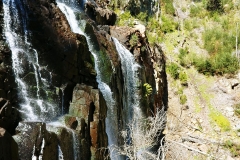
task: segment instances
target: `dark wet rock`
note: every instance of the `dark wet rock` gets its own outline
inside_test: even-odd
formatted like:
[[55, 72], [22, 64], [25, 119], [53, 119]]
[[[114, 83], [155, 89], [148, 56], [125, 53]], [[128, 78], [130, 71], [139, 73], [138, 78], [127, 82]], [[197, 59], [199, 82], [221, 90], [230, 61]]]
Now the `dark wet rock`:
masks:
[[47, 159], [58, 159], [58, 142], [56, 134], [47, 131], [46, 129], [46, 125], [45, 123], [37, 122], [21, 122], [17, 128], [16, 127], [17, 133], [14, 137], [15, 141], [17, 142], [19, 149], [19, 156], [23, 159], [34, 159], [32, 158], [40, 159], [38, 158]]
[[6, 130], [11, 134], [13, 134], [15, 133], [15, 129], [17, 126], [20, 119], [19, 117], [19, 113], [18, 110], [11, 105], [10, 101], [7, 100], [3, 98], [0, 98], [0, 127], [5, 129]]
[[3, 160], [17, 160], [19, 159], [18, 152], [18, 146], [17, 144], [12, 137], [11, 134], [8, 133], [5, 129], [0, 127], [0, 152], [1, 150], [0, 159]]

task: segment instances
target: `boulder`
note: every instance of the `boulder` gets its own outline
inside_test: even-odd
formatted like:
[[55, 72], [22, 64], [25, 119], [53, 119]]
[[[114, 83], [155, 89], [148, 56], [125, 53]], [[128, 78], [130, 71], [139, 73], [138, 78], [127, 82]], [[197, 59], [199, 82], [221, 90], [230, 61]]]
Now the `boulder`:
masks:
[[0, 127], [1, 127], [7, 130], [10, 134], [14, 134], [15, 133], [15, 129], [17, 126], [20, 119], [18, 110], [11, 105], [10, 101], [7, 100], [3, 98], [0, 98]]
[[86, 1], [85, 7], [85, 11], [89, 17], [93, 20], [99, 25], [114, 25], [116, 21], [117, 17], [116, 13], [115, 13], [112, 11], [111, 10], [98, 7], [98, 5], [92, 1], [88, 1], [87, 3]]
[[41, 122], [21, 122], [17, 128], [16, 127], [17, 133], [17, 134], [13, 136], [19, 147], [19, 156], [23, 159], [57, 159], [58, 157], [58, 140], [56, 134], [47, 131], [46, 128], [46, 124]]
[[19, 159], [18, 150], [18, 146], [17, 144], [12, 137], [4, 128], [0, 128], [0, 157], [1, 160], [17, 160]]

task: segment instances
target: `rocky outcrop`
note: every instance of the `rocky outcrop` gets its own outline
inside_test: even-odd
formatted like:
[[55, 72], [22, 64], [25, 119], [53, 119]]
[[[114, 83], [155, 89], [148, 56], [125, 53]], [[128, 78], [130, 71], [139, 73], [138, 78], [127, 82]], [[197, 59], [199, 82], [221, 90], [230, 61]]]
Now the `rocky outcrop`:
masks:
[[145, 12], [149, 15], [151, 15], [157, 12], [158, 1], [156, 0], [122, 0], [108, 1], [110, 0], [95, 0], [97, 4], [103, 8], [107, 7], [115, 9], [116, 8], [124, 10], [128, 9], [131, 13], [131, 14], [136, 15], [140, 13], [141, 12]]
[[85, 4], [85, 11], [89, 17], [93, 20], [99, 25], [114, 25], [116, 21], [117, 17], [116, 13], [115, 13], [112, 11], [108, 9], [99, 7], [96, 3], [93, 2], [95, 1], [90, 1]]
[[15, 129], [17, 126], [20, 119], [18, 110], [11, 105], [10, 101], [6, 100], [7, 99], [0, 98], [0, 127], [1, 127], [7, 130], [10, 134], [14, 134], [15, 133]]
[[[91, 156], [91, 159], [96, 159], [100, 160], [105, 158], [107, 152], [104, 150], [107, 148], [108, 142], [106, 132], [105, 120], [107, 112], [107, 107], [104, 99], [101, 93], [98, 89], [94, 89], [90, 86], [82, 84], [77, 84], [74, 88], [73, 93], [73, 97], [72, 101], [70, 105], [69, 115], [76, 117], [81, 120], [78, 123], [77, 129], [80, 133], [80, 145], [82, 149], [81, 151], [81, 159], [87, 159]], [[99, 148], [103, 148], [103, 151], [99, 150]], [[68, 120], [72, 121], [72, 118]]]
[[18, 133], [14, 136], [14, 138], [18, 145], [19, 149], [19, 157], [22, 159], [40, 159], [38, 158], [47, 159], [57, 159], [58, 157], [58, 145], [57, 136], [53, 133], [47, 131], [46, 129], [46, 125], [45, 123], [37, 122], [21, 122], [17, 128], [16, 129]]
[[157, 108], [162, 108], [163, 106], [167, 106], [167, 83], [165, 69], [165, 65], [164, 56], [162, 52], [158, 51], [158, 47], [154, 47], [154, 50], [152, 51], [148, 43], [147, 37], [145, 35], [145, 27], [139, 24], [132, 28], [130, 27], [110, 27], [110, 35], [116, 38], [127, 48], [132, 52], [135, 58], [136, 62], [142, 66], [139, 69], [139, 78], [141, 81], [141, 86], [144, 86], [144, 84], [150, 84], [153, 90], [152, 94], [147, 97], [144, 96], [144, 87], [140, 89], [140, 94], [141, 92], [143, 98], [141, 103], [143, 107], [142, 108], [144, 113], [150, 114], [155, 112]]
[[17, 144], [12, 137], [4, 128], [0, 128], [0, 152], [1, 150], [0, 159], [3, 160], [17, 160], [19, 159], [18, 154], [18, 146]]

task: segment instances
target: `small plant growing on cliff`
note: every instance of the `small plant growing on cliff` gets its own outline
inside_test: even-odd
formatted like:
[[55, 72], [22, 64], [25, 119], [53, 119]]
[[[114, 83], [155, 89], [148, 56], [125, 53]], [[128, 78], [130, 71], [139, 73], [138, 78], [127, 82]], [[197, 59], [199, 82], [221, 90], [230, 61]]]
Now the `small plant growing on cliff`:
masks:
[[146, 83], [143, 85], [143, 92], [145, 97], [147, 97], [152, 94], [152, 88], [150, 84]]
[[133, 34], [133, 36], [132, 34], [129, 42], [132, 47], [137, 45], [138, 43], [138, 35], [137, 34]]

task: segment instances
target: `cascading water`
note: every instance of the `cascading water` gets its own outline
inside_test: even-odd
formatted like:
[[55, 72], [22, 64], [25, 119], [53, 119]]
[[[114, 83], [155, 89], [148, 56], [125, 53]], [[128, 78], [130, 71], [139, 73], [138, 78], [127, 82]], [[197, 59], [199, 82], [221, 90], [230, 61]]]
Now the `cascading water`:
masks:
[[[106, 121], [106, 130], [108, 137], [108, 142], [110, 147], [113, 145], [117, 145], [117, 140], [116, 135], [118, 134], [117, 127], [117, 118], [116, 111], [115, 102], [112, 97], [112, 93], [110, 88], [107, 84], [103, 82], [101, 77], [102, 73], [100, 71], [99, 66], [100, 60], [99, 62], [98, 54], [94, 49], [93, 45], [90, 38], [83, 32], [78, 22], [74, 13], [74, 10], [70, 7], [67, 6], [63, 3], [58, 2], [58, 5], [61, 10], [65, 15], [66, 16], [72, 30], [74, 32], [85, 36], [88, 44], [89, 49], [92, 54], [94, 58], [95, 65], [95, 69], [97, 73], [97, 77], [98, 87], [103, 95], [104, 98], [106, 102], [108, 109]], [[111, 159], [118, 159], [116, 155], [113, 153], [111, 153]]]
[[40, 73], [40, 66], [38, 60], [38, 54], [29, 41], [29, 38], [31, 38], [31, 34], [27, 28], [27, 22], [28, 18], [24, 6], [23, 1], [13, 0], [3, 0], [4, 18], [4, 31], [6, 39], [12, 52], [12, 65], [14, 72], [16, 81], [18, 85], [18, 92], [21, 99], [21, 103], [20, 104], [21, 108], [20, 110], [22, 113], [25, 121], [49, 121], [53, 118], [55, 118], [58, 114], [57, 106], [44, 101], [41, 94], [40, 95], [40, 90], [47, 90], [46, 83], [44, 83]]
[[124, 102], [123, 100], [124, 106], [124, 114], [126, 115], [125, 124], [127, 124], [131, 122], [132, 118], [137, 118], [135, 119], [141, 118], [142, 114], [141, 115], [140, 102], [140, 97], [137, 92], [137, 87], [138, 82], [137, 71], [140, 66], [140, 65], [136, 63], [134, 57], [129, 50], [124, 47], [115, 37], [112, 38], [114, 42], [120, 58], [121, 60], [121, 64], [122, 70], [124, 77], [124, 89], [126, 94], [122, 95], [125, 100]]

